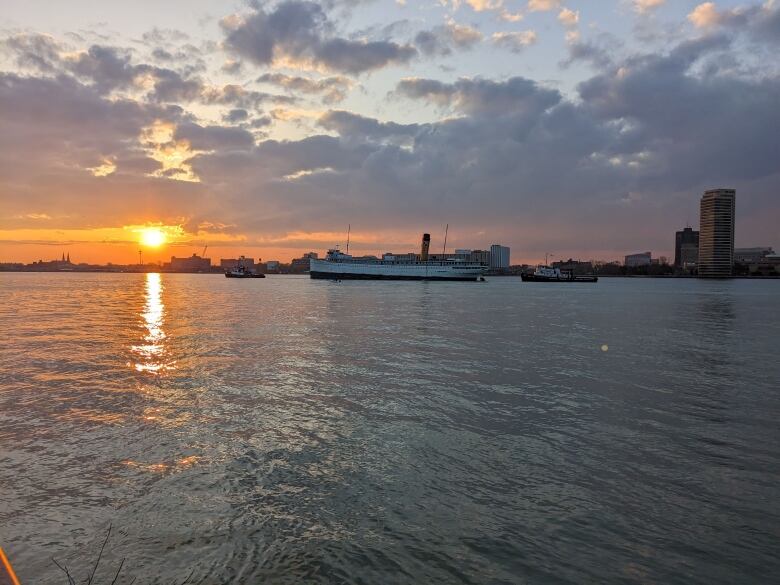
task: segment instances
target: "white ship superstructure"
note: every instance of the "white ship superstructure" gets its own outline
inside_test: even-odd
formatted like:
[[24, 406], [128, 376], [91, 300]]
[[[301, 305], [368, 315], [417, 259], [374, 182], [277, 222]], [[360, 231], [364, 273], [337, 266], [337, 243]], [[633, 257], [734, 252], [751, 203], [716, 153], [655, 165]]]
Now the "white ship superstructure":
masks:
[[368, 279], [476, 281], [481, 279], [486, 267], [481, 264], [448, 259], [440, 260], [430, 260], [428, 252], [430, 241], [430, 235], [424, 233], [421, 254], [417, 255], [407, 254], [398, 256], [386, 253], [382, 258], [364, 257], [355, 258], [351, 255], [343, 253], [337, 248], [329, 250], [324, 259], [310, 259], [310, 277], [317, 279]]

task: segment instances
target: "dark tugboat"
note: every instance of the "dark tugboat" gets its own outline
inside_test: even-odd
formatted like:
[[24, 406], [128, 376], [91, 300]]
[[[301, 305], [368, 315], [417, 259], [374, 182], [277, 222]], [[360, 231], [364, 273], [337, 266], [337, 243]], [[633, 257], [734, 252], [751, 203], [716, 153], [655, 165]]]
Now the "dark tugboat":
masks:
[[225, 271], [225, 278], [265, 278], [265, 274], [255, 272], [247, 269], [244, 263], [245, 256], [241, 256], [237, 266], [231, 269]]
[[577, 276], [571, 271], [562, 271], [558, 268], [552, 268], [548, 266], [539, 265], [533, 273], [522, 273], [521, 278], [523, 282], [568, 282], [595, 283], [599, 279], [594, 275], [585, 275]]

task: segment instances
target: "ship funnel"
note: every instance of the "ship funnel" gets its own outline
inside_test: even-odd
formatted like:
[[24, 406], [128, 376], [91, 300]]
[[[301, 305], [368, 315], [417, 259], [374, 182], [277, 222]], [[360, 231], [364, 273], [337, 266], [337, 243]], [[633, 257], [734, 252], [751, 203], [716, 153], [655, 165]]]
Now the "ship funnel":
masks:
[[429, 257], [430, 238], [430, 234], [424, 233], [422, 239], [420, 259], [422, 261], [428, 261]]

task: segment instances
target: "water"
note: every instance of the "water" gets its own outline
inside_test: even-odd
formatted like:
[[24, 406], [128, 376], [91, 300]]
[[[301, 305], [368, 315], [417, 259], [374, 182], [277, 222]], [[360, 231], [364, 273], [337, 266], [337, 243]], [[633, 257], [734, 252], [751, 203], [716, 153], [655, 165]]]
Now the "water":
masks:
[[604, 279], [596, 285], [524, 284], [510, 277], [484, 283], [325, 282], [292, 277], [239, 281], [204, 275], [3, 274], [0, 281], [0, 538], [25, 584], [66, 583], [52, 556], [84, 578], [92, 566], [109, 523], [114, 527], [97, 577], [108, 584], [121, 559], [127, 558], [118, 583], [174, 583], [193, 572], [192, 583], [243, 583], [769, 583], [780, 572], [780, 361], [780, 282]]

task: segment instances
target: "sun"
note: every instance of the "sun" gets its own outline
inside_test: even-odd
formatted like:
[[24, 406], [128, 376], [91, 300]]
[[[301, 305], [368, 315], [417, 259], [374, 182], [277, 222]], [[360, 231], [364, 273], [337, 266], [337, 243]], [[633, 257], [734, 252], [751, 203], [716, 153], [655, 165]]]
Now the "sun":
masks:
[[164, 232], [157, 228], [145, 228], [141, 231], [140, 242], [141, 244], [148, 247], [158, 247], [162, 245], [166, 242], [166, 236]]

